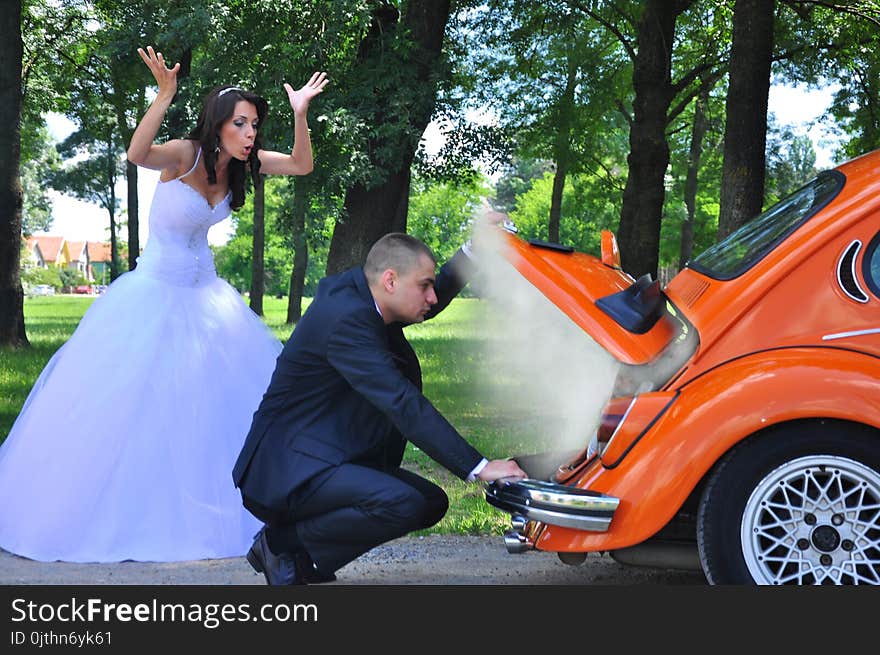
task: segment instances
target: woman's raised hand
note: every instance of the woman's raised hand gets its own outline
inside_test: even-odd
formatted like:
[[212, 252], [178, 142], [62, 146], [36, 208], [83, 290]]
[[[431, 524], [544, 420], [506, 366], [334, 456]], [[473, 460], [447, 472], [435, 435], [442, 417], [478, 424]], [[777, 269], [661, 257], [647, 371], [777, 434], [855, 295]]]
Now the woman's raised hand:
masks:
[[180, 63], [175, 64], [173, 68], [167, 68], [162, 53], [156, 53], [152, 46], [147, 46], [146, 53], [142, 48], [138, 48], [137, 52], [148, 67], [153, 75], [158, 86], [158, 92], [161, 97], [163, 95], [169, 98], [173, 97], [177, 89], [177, 74], [180, 68]]
[[295, 114], [305, 114], [312, 98], [321, 93], [329, 81], [326, 76], [326, 72], [315, 72], [307, 83], [303, 87], [298, 90], [294, 90], [289, 83], [285, 83], [284, 87], [287, 92], [291, 106]]

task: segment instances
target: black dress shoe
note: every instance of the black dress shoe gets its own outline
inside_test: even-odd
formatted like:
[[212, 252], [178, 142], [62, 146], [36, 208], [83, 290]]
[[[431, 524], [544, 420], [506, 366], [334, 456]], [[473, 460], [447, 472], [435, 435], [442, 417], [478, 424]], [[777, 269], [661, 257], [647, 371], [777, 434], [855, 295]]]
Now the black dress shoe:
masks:
[[278, 555], [274, 554], [268, 546], [264, 528], [256, 535], [255, 540], [246, 557], [255, 571], [263, 573], [268, 585], [276, 586], [283, 585], [303, 585], [308, 583], [303, 576], [298, 575], [298, 568], [302, 568], [302, 564], [298, 567], [295, 557], [285, 553]]
[[302, 584], [317, 584], [337, 581], [337, 577], [332, 573], [328, 575], [320, 572], [315, 565], [307, 552], [303, 550], [298, 552], [294, 555], [297, 578], [303, 581]]

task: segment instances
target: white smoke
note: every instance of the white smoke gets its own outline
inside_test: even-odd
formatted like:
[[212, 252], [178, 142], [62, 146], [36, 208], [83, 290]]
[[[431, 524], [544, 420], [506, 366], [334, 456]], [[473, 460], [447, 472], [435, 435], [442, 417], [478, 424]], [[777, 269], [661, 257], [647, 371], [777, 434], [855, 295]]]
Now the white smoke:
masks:
[[487, 365], [479, 387], [496, 392], [492, 401], [512, 417], [529, 417], [528, 424], [535, 427], [531, 453], [554, 451], [572, 451], [584, 448], [597, 427], [602, 409], [609, 398], [620, 366], [615, 359], [519, 273], [503, 255], [504, 235], [498, 227], [485, 227], [485, 222], [477, 221], [473, 236], [473, 254], [478, 270], [473, 287], [483, 299], [486, 358]]

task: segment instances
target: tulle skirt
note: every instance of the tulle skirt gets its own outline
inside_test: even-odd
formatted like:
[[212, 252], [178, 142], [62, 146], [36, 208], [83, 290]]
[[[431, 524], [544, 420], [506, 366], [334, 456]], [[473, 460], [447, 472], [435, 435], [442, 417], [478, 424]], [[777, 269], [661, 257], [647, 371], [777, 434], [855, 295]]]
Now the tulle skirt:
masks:
[[245, 555], [260, 524], [245, 510], [230, 473], [269, 380], [282, 345], [228, 283], [215, 277], [198, 287], [175, 286], [135, 270], [120, 277], [87, 311], [73, 335], [53, 356], [37, 380], [0, 452], [0, 548], [36, 560], [81, 562], [176, 561]]

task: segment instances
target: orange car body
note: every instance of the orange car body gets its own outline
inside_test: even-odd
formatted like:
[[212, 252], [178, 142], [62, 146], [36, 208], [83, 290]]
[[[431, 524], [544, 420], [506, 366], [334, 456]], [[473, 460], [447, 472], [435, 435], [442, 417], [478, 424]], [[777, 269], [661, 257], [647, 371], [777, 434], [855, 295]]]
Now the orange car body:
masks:
[[[734, 446], [775, 426], [796, 421], [834, 419], [873, 428], [880, 436], [880, 303], [876, 280], [865, 279], [871, 264], [864, 261], [880, 239], [880, 150], [841, 165], [832, 175], [841, 184], [832, 198], [743, 270], [728, 276], [711, 276], [688, 266], [662, 290], [665, 298], [696, 339], [689, 355], [664, 374], [651, 390], [610, 400], [605, 412], [625, 416], [597, 454], [562, 463], [551, 481], [616, 497], [620, 502], [606, 531], [591, 531], [531, 520], [522, 532], [529, 547], [562, 553], [613, 551], [645, 542], [664, 528], [699, 489], [709, 472]], [[517, 270], [627, 368], [654, 364], [677, 336], [676, 321], [667, 313], [641, 333], [624, 329], [596, 304], [598, 300], [630, 287], [635, 281], [617, 267], [613, 240], [604, 234], [602, 258], [533, 246], [509, 234], [507, 257]]]

